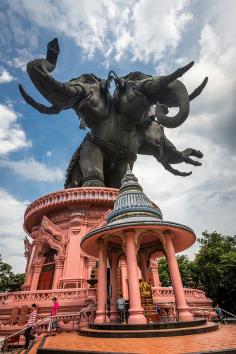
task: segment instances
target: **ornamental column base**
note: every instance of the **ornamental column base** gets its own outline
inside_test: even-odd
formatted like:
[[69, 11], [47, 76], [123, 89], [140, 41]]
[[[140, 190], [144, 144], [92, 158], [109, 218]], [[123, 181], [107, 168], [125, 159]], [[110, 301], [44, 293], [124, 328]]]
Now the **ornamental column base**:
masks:
[[115, 310], [111, 310], [110, 313], [110, 322], [118, 322], [120, 319], [119, 313]]
[[178, 320], [181, 321], [193, 321], [193, 316], [190, 311], [188, 307], [186, 308], [178, 308], [176, 309], [178, 316]]
[[99, 324], [108, 323], [110, 322], [110, 320], [107, 314], [106, 316], [104, 311], [96, 311], [96, 317], [94, 321], [95, 324]]
[[128, 324], [146, 324], [147, 322], [147, 320], [143, 313], [144, 313], [144, 310], [142, 309], [130, 309], [129, 312]]

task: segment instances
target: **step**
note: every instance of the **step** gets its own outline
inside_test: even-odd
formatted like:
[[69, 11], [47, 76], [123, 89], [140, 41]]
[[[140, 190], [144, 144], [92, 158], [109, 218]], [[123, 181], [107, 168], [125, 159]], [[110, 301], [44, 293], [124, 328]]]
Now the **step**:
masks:
[[103, 330], [123, 330], [127, 331], [132, 330], [153, 330], [164, 329], [179, 328], [192, 327], [204, 325], [207, 323], [206, 319], [196, 319], [192, 321], [188, 321], [172, 322], [174, 321], [166, 322], [149, 323], [145, 324], [129, 324], [113, 323], [109, 323], [97, 324], [91, 323], [88, 327], [92, 329]]
[[178, 336], [205, 333], [213, 331], [220, 329], [219, 328], [218, 324], [212, 323], [208, 323], [208, 324], [197, 326], [181, 328], [158, 329], [138, 330], [104, 330], [94, 329], [86, 327], [80, 329], [78, 333], [82, 336], [96, 337], [109, 338], [138, 338], [159, 337]]
[[234, 324], [235, 326], [236, 322], [236, 318], [231, 318], [227, 317], [229, 318], [224, 318], [225, 323], [228, 324]]
[[[45, 347], [45, 342], [47, 338], [44, 338], [40, 343], [38, 347], [37, 352], [31, 353], [30, 354], [55, 354], [73, 354], [77, 353], [82, 354], [138, 354], [130, 351], [126, 352], [122, 351], [123, 352], [115, 351], [116, 352], [112, 351], [102, 350], [80, 349], [69, 349], [62, 348], [64, 349], [54, 348], [48, 348], [47, 345]], [[81, 338], [78, 336], [77, 334], [77, 338]], [[57, 337], [58, 340], [59, 336], [59, 334]]]

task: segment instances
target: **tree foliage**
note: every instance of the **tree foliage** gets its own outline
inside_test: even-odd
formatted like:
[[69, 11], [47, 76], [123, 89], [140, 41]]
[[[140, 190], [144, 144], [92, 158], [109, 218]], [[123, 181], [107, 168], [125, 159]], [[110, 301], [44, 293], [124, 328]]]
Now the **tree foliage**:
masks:
[[[192, 286], [193, 285], [192, 274], [192, 269], [193, 267], [187, 255], [177, 255], [177, 261], [179, 268], [183, 284], [183, 286], [188, 287]], [[167, 262], [165, 258], [166, 257], [159, 258], [158, 265], [160, 280], [163, 286], [169, 286], [171, 283]]]
[[[193, 261], [190, 261], [186, 255], [176, 256], [179, 267], [182, 280], [185, 287], [201, 288], [205, 291], [207, 296], [212, 299], [215, 304], [219, 304], [220, 307], [236, 314], [236, 236], [225, 236], [218, 233], [217, 232], [209, 233], [205, 231], [202, 238], [198, 239], [200, 245], [200, 249]], [[159, 274], [162, 286], [169, 286], [171, 283], [166, 259], [163, 256], [158, 262]]]
[[210, 233], [206, 232], [203, 233], [203, 238], [199, 239], [200, 249], [194, 261], [195, 264], [196, 274], [206, 292], [207, 296], [211, 298], [214, 302], [219, 304], [219, 306], [231, 312], [236, 313], [236, 240], [236, 236], [224, 236], [216, 232]]
[[24, 273], [20, 273], [14, 274], [12, 270], [12, 266], [7, 263], [3, 262], [2, 257], [0, 254], [0, 292], [4, 292], [8, 291], [8, 292], [21, 290], [21, 286], [22, 286], [24, 282], [25, 275]]

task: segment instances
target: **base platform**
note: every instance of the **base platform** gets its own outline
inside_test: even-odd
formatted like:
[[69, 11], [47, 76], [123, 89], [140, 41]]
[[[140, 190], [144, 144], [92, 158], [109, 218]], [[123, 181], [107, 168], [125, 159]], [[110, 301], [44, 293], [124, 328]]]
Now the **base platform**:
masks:
[[197, 334], [185, 336], [154, 338], [125, 338], [121, 340], [120, 338], [93, 338], [81, 336], [76, 333], [62, 333], [52, 337], [47, 337], [40, 341], [40, 345], [32, 348], [28, 354], [73, 354], [77, 353], [92, 354], [109, 354], [111, 353], [116, 354], [120, 353], [125, 354], [131, 353], [142, 354], [151, 354], [156, 353], [161, 354], [165, 354], [169, 353], [174, 354], [187, 353], [185, 354], [220, 353], [231, 354], [236, 353], [236, 335], [235, 326], [231, 325], [220, 325], [220, 330], [202, 334]]
[[107, 324], [92, 324], [88, 327], [84, 327], [79, 330], [79, 334], [82, 336], [96, 337], [109, 338], [137, 338], [160, 337], [179, 336], [197, 334], [211, 332], [219, 329], [218, 324], [212, 323], [207, 323], [207, 321], [203, 319], [199, 319], [188, 322], [179, 322], [159, 323], [155, 323], [143, 325], [139, 325]]

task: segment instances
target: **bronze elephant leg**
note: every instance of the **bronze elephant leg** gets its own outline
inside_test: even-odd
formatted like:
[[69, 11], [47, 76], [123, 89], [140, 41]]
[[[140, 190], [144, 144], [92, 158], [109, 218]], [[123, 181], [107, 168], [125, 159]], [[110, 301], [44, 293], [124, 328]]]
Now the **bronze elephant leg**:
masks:
[[87, 140], [82, 144], [80, 152], [80, 159], [79, 163], [82, 175], [82, 187], [90, 186], [105, 187], [104, 180], [103, 165], [104, 157], [102, 149], [97, 145], [92, 142]]
[[113, 160], [112, 164], [112, 168], [105, 169], [105, 175], [109, 176], [109, 180], [105, 181], [106, 185], [107, 185], [112, 188], [120, 188], [121, 184], [121, 181], [125, 174], [127, 170], [128, 164], [130, 167], [132, 171], [134, 160], [128, 158], [126, 159], [118, 159], [114, 162]]

